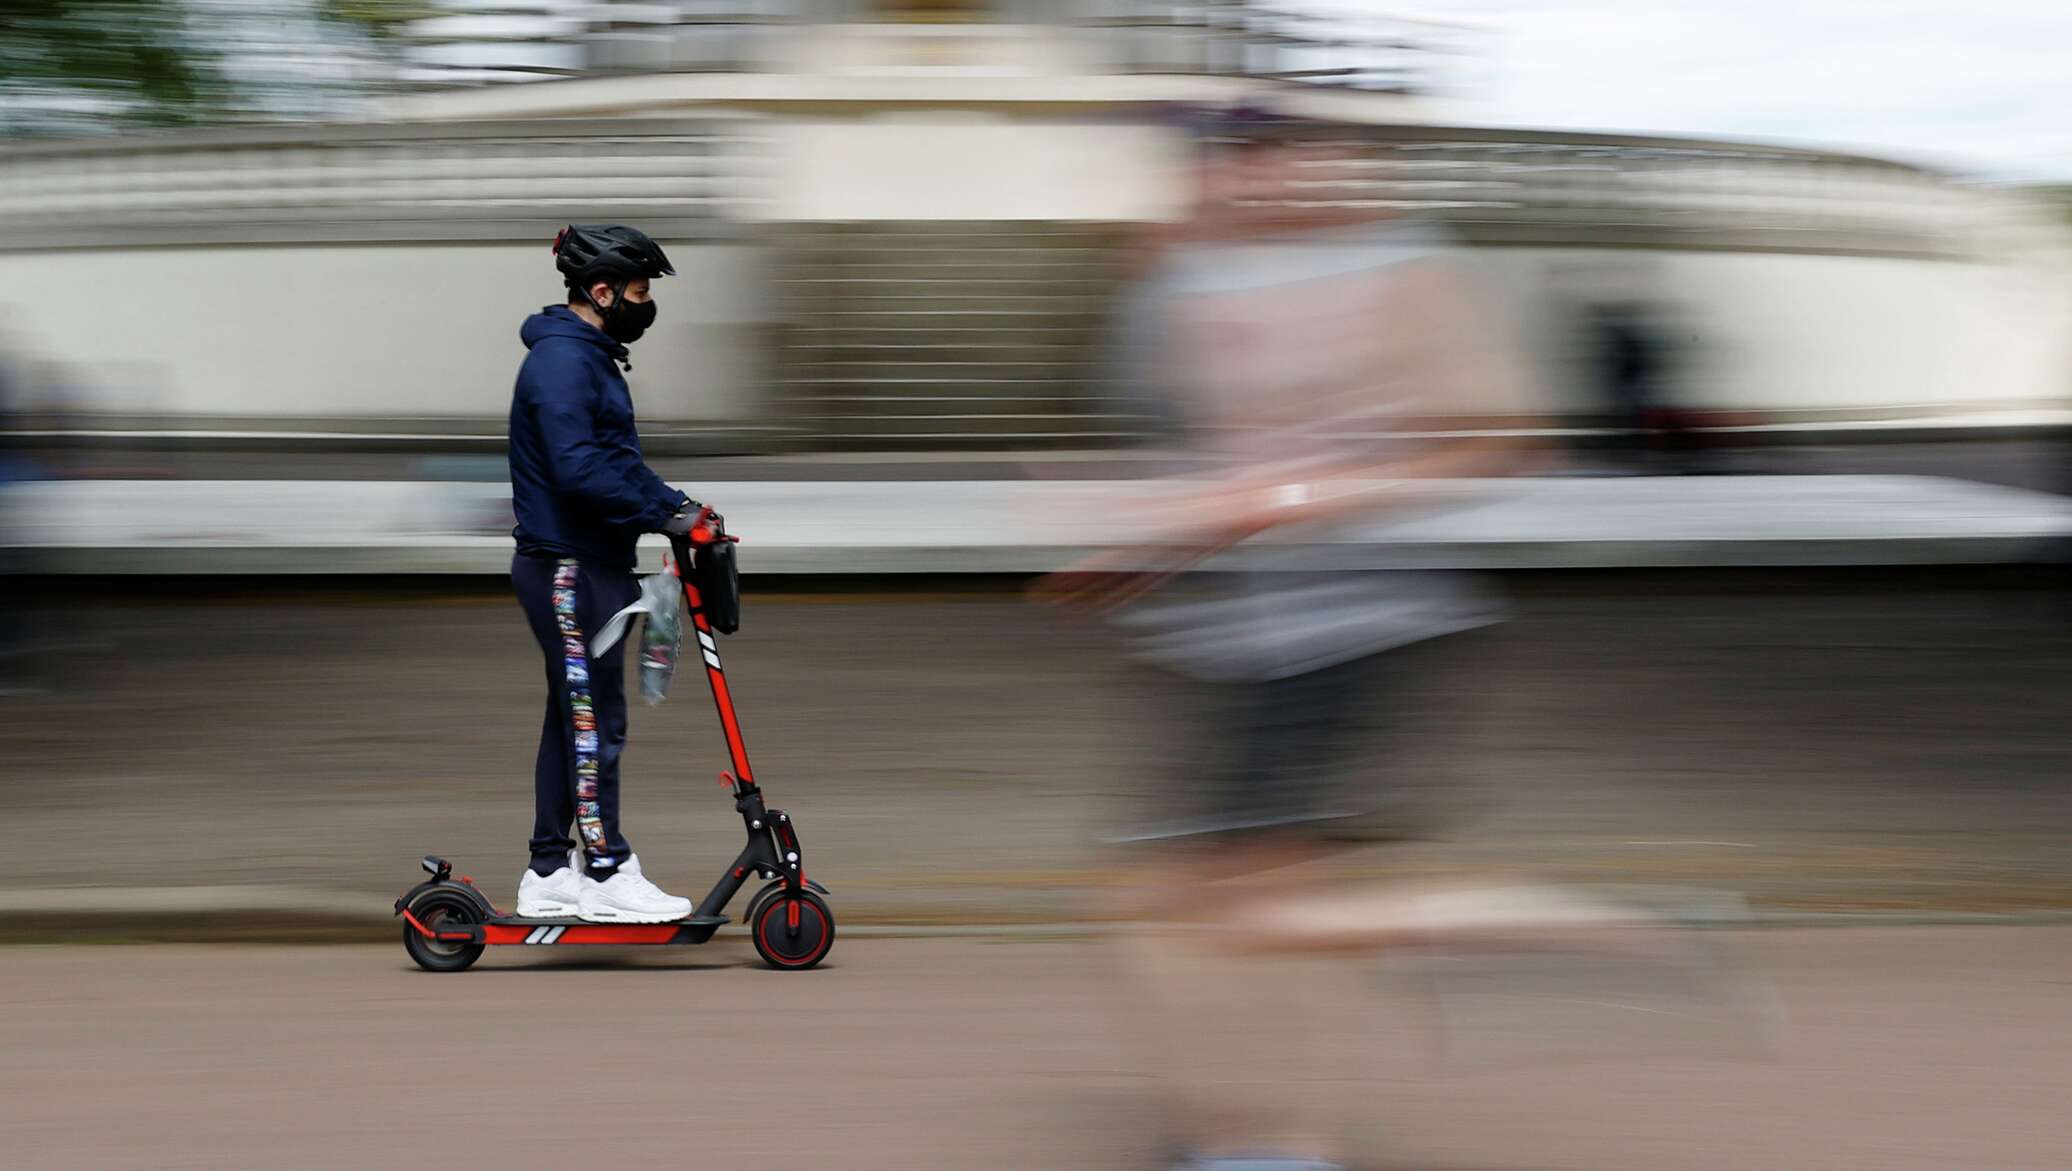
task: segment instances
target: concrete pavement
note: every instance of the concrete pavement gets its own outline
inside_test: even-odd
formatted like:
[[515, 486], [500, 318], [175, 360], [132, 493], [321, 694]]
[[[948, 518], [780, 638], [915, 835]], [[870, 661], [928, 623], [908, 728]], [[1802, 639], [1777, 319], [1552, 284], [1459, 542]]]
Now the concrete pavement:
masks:
[[[418, 973], [397, 947], [81, 947], [0, 949], [0, 1138], [13, 1171], [440, 1167], [785, 1168], [789, 1171], [1150, 1171], [1167, 1130], [1155, 1079], [1099, 947], [1065, 942], [843, 940], [827, 968], [802, 975], [761, 970], [741, 942], [629, 957], [495, 956], [460, 977]], [[1665, 1015], [1613, 988], [1490, 957], [1465, 962], [1417, 1001], [1385, 969], [1332, 986], [1336, 1027], [1322, 1052], [1355, 1072], [1344, 1082], [1309, 1074], [1313, 1093], [1341, 1095], [1345, 1125], [1369, 1171], [2061, 1171], [2072, 1162], [2065, 1065], [2072, 928], [1803, 931], [1718, 936], [1742, 986], [1762, 990], [1776, 1011], [1771, 1045], [1754, 1054], [1708, 1041], [1699, 1007]], [[1257, 1076], [1248, 1054], [1227, 1076]]]

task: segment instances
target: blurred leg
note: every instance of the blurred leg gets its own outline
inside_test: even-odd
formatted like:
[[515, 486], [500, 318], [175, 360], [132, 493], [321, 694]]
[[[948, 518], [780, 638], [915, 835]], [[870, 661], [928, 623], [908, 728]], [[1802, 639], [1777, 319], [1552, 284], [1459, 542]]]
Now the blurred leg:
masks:
[[1143, 1028], [1171, 1102], [1182, 1143], [1201, 1155], [1267, 1154], [1330, 1160], [1338, 1158], [1342, 1121], [1338, 1091], [1347, 1083], [1331, 1057], [1330, 1024], [1349, 1004], [1335, 992], [1336, 964], [1235, 949], [1223, 937], [1236, 910], [1266, 899], [1299, 878], [1316, 851], [1298, 842], [1241, 840], [1191, 852], [1176, 864], [1146, 868], [1125, 882], [1123, 893], [1141, 918], [1118, 935], [1118, 955], [1127, 984], [1135, 993], [1132, 1014]]

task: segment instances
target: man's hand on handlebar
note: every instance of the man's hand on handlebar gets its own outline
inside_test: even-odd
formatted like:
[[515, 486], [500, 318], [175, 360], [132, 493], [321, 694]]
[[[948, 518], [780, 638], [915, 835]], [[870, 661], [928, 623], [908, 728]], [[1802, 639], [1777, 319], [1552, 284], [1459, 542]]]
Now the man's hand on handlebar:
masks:
[[724, 533], [724, 521], [722, 516], [708, 506], [693, 500], [689, 501], [666, 521], [662, 529], [664, 533], [677, 537], [689, 536], [696, 530], [702, 530], [706, 536], [715, 538]]

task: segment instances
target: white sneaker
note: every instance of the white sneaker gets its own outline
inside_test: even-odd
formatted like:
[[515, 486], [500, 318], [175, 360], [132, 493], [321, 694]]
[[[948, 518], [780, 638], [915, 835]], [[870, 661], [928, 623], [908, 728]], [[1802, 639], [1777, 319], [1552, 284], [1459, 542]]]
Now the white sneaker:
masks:
[[575, 854], [571, 852], [571, 863], [544, 877], [528, 867], [520, 879], [516, 914], [522, 918], [553, 918], [575, 916], [578, 912], [579, 893], [578, 880], [579, 872], [574, 868]]
[[669, 895], [643, 876], [637, 857], [628, 857], [611, 877], [603, 881], [592, 880], [586, 873], [578, 876], [578, 916], [588, 922], [664, 923], [688, 918], [693, 908], [689, 899]]

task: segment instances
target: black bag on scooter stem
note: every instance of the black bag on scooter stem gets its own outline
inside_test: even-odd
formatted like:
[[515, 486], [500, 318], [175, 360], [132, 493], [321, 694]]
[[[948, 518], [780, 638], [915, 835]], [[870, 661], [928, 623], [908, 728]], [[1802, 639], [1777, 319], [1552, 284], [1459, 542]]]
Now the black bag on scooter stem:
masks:
[[739, 630], [740, 610], [740, 593], [734, 542], [723, 540], [700, 546], [694, 551], [691, 572], [691, 583], [697, 591], [703, 611], [712, 627], [721, 634], [732, 634]]

